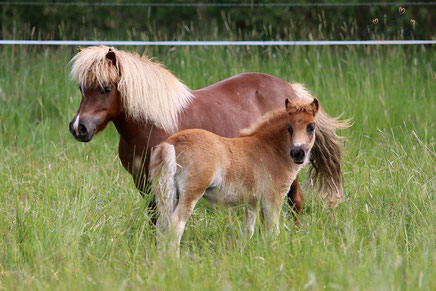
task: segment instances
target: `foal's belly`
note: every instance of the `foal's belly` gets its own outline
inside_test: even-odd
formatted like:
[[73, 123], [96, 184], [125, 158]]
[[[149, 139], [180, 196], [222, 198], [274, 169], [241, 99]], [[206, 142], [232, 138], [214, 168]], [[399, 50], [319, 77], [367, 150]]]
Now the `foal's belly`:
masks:
[[235, 206], [243, 204], [249, 204], [251, 205], [257, 203], [257, 195], [253, 195], [250, 191], [242, 187], [238, 187], [224, 188], [217, 186], [213, 187], [210, 187], [204, 191], [203, 197], [210, 203], [214, 205], [231, 206]]

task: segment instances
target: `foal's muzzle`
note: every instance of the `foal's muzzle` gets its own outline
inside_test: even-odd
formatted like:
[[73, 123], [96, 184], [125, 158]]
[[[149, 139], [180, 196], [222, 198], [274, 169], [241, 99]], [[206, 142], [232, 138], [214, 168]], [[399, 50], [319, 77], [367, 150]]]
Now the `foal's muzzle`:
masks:
[[86, 119], [80, 120], [77, 125], [77, 128], [74, 128], [74, 124], [75, 120], [74, 118], [69, 124], [69, 130], [75, 139], [81, 142], [89, 142], [93, 137], [96, 129], [96, 125], [92, 122]]
[[295, 164], [303, 164], [305, 160], [306, 154], [306, 152], [303, 146], [298, 146], [296, 147], [295, 147], [291, 150], [290, 155]]

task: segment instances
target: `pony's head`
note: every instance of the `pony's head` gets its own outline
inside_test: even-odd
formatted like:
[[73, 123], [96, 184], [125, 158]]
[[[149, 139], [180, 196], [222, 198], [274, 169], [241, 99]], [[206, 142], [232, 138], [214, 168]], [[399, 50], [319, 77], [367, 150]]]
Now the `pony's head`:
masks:
[[95, 134], [103, 130], [109, 122], [115, 120], [120, 114], [122, 110], [122, 101], [117, 86], [120, 75], [120, 69], [118, 65], [115, 51], [112, 47], [104, 50], [100, 47], [91, 47], [83, 50], [79, 48], [79, 53], [71, 60], [72, 64], [71, 77], [78, 81], [82, 96], [82, 99], [79, 107], [77, 113], [69, 125], [69, 129], [72, 135], [78, 140], [82, 142], [89, 142]]
[[301, 101], [294, 99], [291, 101], [286, 98], [285, 104], [288, 115], [288, 131], [290, 136], [291, 146], [290, 155], [294, 163], [298, 164], [302, 164], [308, 161], [309, 153], [313, 146], [315, 141], [315, 117], [319, 109], [319, 101], [315, 98], [310, 104], [304, 103]]
[[144, 56], [119, 50], [105, 46], [95, 46], [83, 49], [79, 49], [79, 53], [71, 60], [71, 78], [78, 82], [82, 95], [82, 99], [79, 109], [70, 124], [70, 132], [77, 140], [86, 142], [91, 140], [94, 134], [104, 129], [108, 122], [116, 120], [122, 113], [127, 118], [132, 120], [149, 122], [169, 133], [177, 131], [178, 115], [190, 102], [192, 95], [189, 89], [173, 75], [159, 64], [153, 62]]

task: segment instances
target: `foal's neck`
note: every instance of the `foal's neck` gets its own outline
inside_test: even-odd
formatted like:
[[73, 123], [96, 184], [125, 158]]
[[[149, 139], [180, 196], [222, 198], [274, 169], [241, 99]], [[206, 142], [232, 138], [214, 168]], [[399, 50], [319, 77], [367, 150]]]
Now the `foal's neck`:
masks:
[[254, 132], [253, 132], [252, 136], [255, 136], [275, 149], [288, 156], [288, 151], [290, 147], [290, 140], [289, 135], [287, 127], [288, 114], [280, 114], [260, 125], [258, 129]]

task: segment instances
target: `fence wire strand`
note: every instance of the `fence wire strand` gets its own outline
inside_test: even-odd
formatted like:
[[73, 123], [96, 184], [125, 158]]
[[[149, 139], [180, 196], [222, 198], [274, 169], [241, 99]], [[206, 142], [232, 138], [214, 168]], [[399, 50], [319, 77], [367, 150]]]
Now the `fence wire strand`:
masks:
[[78, 46], [83, 45], [97, 45], [120, 46], [320, 46], [343, 45], [425, 45], [423, 44], [432, 45], [436, 44], [436, 40], [370, 40], [338, 41], [115, 41], [67, 40], [0, 40], [0, 45], [53, 45], [57, 46], [74, 45]]

